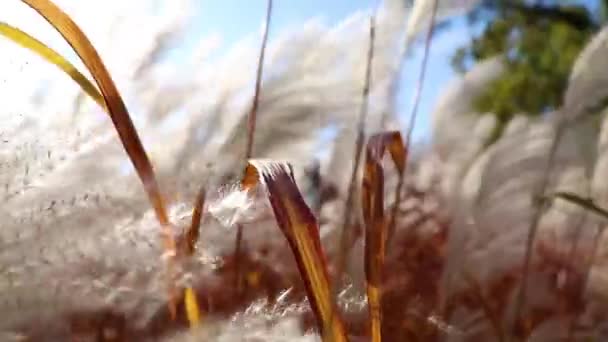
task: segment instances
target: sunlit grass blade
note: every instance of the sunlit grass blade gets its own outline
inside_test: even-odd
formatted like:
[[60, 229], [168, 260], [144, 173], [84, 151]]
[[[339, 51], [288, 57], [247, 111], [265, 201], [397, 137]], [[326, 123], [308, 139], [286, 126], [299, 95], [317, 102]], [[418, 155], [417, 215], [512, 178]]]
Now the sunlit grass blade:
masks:
[[332, 290], [328, 273], [326, 258], [321, 247], [318, 224], [312, 212], [305, 202], [296, 184], [290, 164], [268, 161], [250, 160], [246, 168], [243, 184], [251, 187], [254, 182], [260, 182], [264, 185], [277, 222], [288, 242], [296, 260], [300, 274], [303, 279], [310, 304], [316, 316], [324, 340], [333, 342], [348, 341], [340, 315], [335, 312], [336, 308], [332, 299]]
[[85, 35], [71, 18], [49, 0], [21, 0], [41, 15], [57, 30], [72, 47], [89, 70], [99, 87], [103, 96], [111, 118], [125, 149], [132, 161], [153, 204], [160, 221], [165, 225], [169, 222], [153, 169], [141, 141], [133, 124], [123, 100], [105, 66], [101, 60], [96, 50]]
[[382, 272], [386, 251], [387, 227], [384, 212], [384, 170], [382, 164], [383, 156], [387, 151], [392, 158], [400, 175], [404, 172], [406, 153], [401, 134], [397, 132], [386, 132], [373, 135], [368, 141], [366, 151], [366, 157], [362, 187], [362, 207], [365, 226], [365, 264], [366, 284], [369, 308], [371, 341], [376, 342], [381, 341], [381, 332], [382, 314], [381, 310], [382, 288]]
[[57, 52], [27, 33], [0, 20], [0, 35], [2, 35], [19, 45], [35, 53], [48, 62], [56, 66], [76, 82], [86, 94], [90, 96], [100, 107], [105, 108], [105, 103], [101, 94], [92, 82], [85, 76], [72, 64]]
[[184, 303], [186, 314], [186, 316], [191, 327], [194, 328], [200, 325], [201, 320], [201, 316], [198, 304], [196, 295], [194, 291], [191, 287], [185, 288], [184, 297]]
[[[121, 96], [98, 53], [84, 33], [72, 19], [52, 2], [48, 0], [21, 0], [36, 11], [60, 33], [78, 55], [93, 77], [101, 92], [107, 109], [125, 150], [134, 166], [148, 196], [162, 229], [163, 241], [166, 253], [172, 261], [176, 251], [172, 232], [165, 205], [153, 168]], [[170, 309], [172, 316], [176, 318], [176, 310], [175, 299], [177, 295], [176, 290], [171, 280], [170, 285]], [[168, 262], [170, 279], [172, 272], [171, 261]]]

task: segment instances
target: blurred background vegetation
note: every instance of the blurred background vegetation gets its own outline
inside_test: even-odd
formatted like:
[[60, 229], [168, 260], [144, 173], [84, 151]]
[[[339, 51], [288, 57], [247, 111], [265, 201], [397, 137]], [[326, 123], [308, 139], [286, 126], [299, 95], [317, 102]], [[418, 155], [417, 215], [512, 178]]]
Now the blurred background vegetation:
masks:
[[[397, 233], [408, 239], [391, 241], [388, 258], [399, 268], [413, 260], [424, 260], [406, 276], [397, 268], [395, 282], [387, 281], [400, 303], [388, 317], [407, 329], [406, 296], [423, 305], [419, 331], [428, 331], [427, 313], [434, 319], [439, 298], [445, 298], [440, 277], [453, 277], [454, 288], [469, 289], [469, 271], [487, 294], [507, 277], [516, 279], [535, 239], [570, 262], [557, 270], [576, 270], [576, 292], [559, 297], [576, 299], [575, 311], [565, 316], [560, 301], [551, 296], [535, 298], [541, 310], [555, 310], [534, 333], [542, 341], [565, 340], [563, 318], [593, 316], [597, 305], [603, 312], [588, 330], [605, 341], [608, 322], [608, 236], [603, 234], [605, 223], [579, 207], [560, 200], [542, 207], [537, 199], [563, 190], [608, 208], [608, 102], [608, 74], [604, 70], [608, 41], [607, 0], [496, 0], [442, 0], [435, 16], [431, 0], [345, 0], [320, 3], [283, 0], [273, 10], [268, 52], [263, 73], [255, 134], [254, 157], [292, 162], [297, 183], [319, 221], [323, 246], [329, 260], [336, 259], [342, 229], [361, 229], [362, 178], [353, 165], [358, 138], [388, 130], [405, 131], [410, 112], [402, 97], [415, 98], [423, 58], [429, 58], [428, 69], [421, 94], [417, 126], [428, 140], [410, 145], [405, 178], [386, 165], [386, 190], [404, 185], [399, 198], [387, 191], [384, 207], [400, 209]], [[0, 321], [0, 333], [17, 328], [67, 341], [69, 320], [60, 313], [104, 312], [108, 306], [145, 330], [153, 330], [159, 307], [165, 308], [166, 285], [158, 255], [165, 255], [149, 203], [109, 120], [70, 79], [38, 57], [6, 40], [0, 40], [2, 102], [0, 160], [4, 218], [0, 226], [0, 285], [0, 312], [12, 312]], [[231, 298], [217, 265], [230, 265], [238, 223], [255, 229], [245, 231], [246, 247], [261, 265], [283, 276], [296, 269], [265, 200], [244, 195], [235, 180], [242, 167], [258, 60], [264, 1], [135, 0], [88, 3], [54, 0], [69, 12], [93, 41], [123, 95], [171, 205], [171, 219], [177, 227], [188, 227], [197, 190], [204, 184], [208, 194], [197, 254], [187, 266], [189, 283], [217, 285], [224, 298]], [[39, 18], [15, 2], [0, 1], [0, 16], [78, 62], [68, 45]], [[486, 308], [482, 305], [445, 319], [446, 327], [487, 334], [470, 341], [487, 341], [493, 331], [481, 318]], [[362, 238], [353, 245], [348, 275], [354, 284], [351, 294], [354, 303], [361, 303], [364, 247]], [[240, 336], [251, 331], [249, 311], [258, 319], [262, 316], [247, 303], [229, 313], [244, 317]], [[535, 271], [534, 293], [545, 293], [558, 277]], [[512, 312], [518, 283], [492, 300]], [[368, 59], [370, 14], [377, 14], [373, 61]], [[430, 45], [408, 43], [425, 40], [431, 17], [439, 25]], [[371, 75], [369, 98], [361, 95], [368, 68]], [[412, 246], [409, 236], [432, 238]], [[328, 15], [327, 23], [312, 16], [318, 12]], [[432, 134], [420, 123], [433, 120]], [[289, 329], [294, 337], [303, 335], [298, 326]], [[455, 69], [461, 75], [445, 87]], [[217, 314], [219, 324], [235, 322]], [[406, 279], [422, 279], [411, 289]], [[590, 304], [581, 309], [579, 300], [585, 296]], [[349, 215], [358, 224], [345, 225]], [[421, 301], [418, 291], [430, 295]]]
[[483, 23], [483, 29], [477, 34], [472, 36], [470, 42], [457, 50], [452, 59], [453, 66], [458, 72], [464, 73], [477, 63], [495, 56], [506, 56], [506, 72], [491, 82], [472, 104], [478, 113], [491, 113], [499, 120], [491, 139], [497, 139], [507, 123], [516, 115], [540, 116], [560, 107], [573, 63], [590, 38], [598, 31], [608, 18], [608, 1], [602, 0], [543, 0], [535, 1], [513, 0], [484, 0], [479, 6], [468, 14], [468, 22], [472, 25]]

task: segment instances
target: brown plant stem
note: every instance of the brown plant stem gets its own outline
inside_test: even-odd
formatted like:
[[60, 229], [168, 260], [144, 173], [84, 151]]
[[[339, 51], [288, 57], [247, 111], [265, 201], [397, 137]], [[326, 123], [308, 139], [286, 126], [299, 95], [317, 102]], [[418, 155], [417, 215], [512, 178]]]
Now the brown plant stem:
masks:
[[186, 232], [185, 236], [186, 240], [186, 254], [191, 255], [194, 253], [196, 245], [199, 239], [200, 235], [200, 224], [202, 219], [203, 207], [204, 207], [206, 191], [205, 191], [204, 187], [201, 187], [197, 195], [193, 209], [192, 217], [190, 226]]
[[[406, 152], [410, 150], [411, 137], [415, 125], [419, 107], [428, 62], [428, 58], [430, 54], [430, 49], [434, 32], [435, 22], [439, 4], [439, 0], [433, 0], [433, 5], [429, 25], [425, 39], [423, 56], [416, 85], [411, 112], [410, 113], [410, 120], [408, 126], [408, 130], [405, 139], [405, 144]], [[406, 169], [400, 178], [395, 193], [395, 198], [388, 225], [388, 244], [392, 240], [395, 232], [396, 218], [401, 197], [401, 191], [405, 182], [405, 178], [407, 170]], [[407, 158], [406, 160], [406, 168], [407, 166]]]
[[370, 328], [372, 342], [382, 342], [382, 313], [383, 281], [383, 271], [385, 263], [387, 231], [384, 202], [384, 170], [382, 163], [385, 154], [389, 153], [401, 177], [404, 167], [406, 154], [401, 134], [397, 131], [379, 133], [371, 136], [366, 147], [366, 157], [362, 183], [362, 194], [361, 199], [362, 209], [365, 226], [365, 247], [364, 264]]
[[[267, 4], [265, 22], [264, 28], [258, 61], [256, 76], [255, 90], [251, 110], [248, 117], [247, 130], [247, 136], [246, 149], [244, 158], [245, 164], [253, 155], [254, 136], [256, 125], [256, 120], [259, 103], [259, 98], [261, 90], [261, 86], [265, 53], [267, 43], [273, 5], [273, 0], [268, 0]], [[240, 264], [243, 245], [243, 226], [239, 223], [237, 226], [237, 233], [235, 239], [235, 261], [236, 265], [235, 270], [235, 287], [240, 294], [242, 287], [242, 274]]]
[[355, 145], [354, 158], [354, 162], [349, 183], [346, 201], [344, 209], [342, 228], [340, 238], [337, 262], [336, 267], [335, 279], [336, 290], [340, 285], [341, 281], [341, 277], [347, 266], [347, 259], [351, 237], [350, 231], [355, 188], [358, 171], [365, 138], [365, 132], [364, 127], [368, 112], [369, 91], [370, 87], [372, 69], [372, 65], [374, 54], [375, 26], [375, 18], [371, 15], [369, 27], [369, 44], [367, 54], [367, 62], [364, 83], [361, 96], [362, 100], [358, 120], [357, 135]]

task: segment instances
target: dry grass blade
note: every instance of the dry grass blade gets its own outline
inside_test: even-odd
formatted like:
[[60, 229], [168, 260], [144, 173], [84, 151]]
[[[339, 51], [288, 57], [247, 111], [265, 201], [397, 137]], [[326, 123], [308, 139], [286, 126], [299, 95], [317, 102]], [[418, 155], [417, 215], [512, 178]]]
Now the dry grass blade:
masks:
[[[425, 40], [424, 50], [413, 99], [413, 104], [410, 115], [410, 119], [406, 137], [405, 147], [409, 148], [413, 131], [415, 125], [426, 73], [427, 66], [434, 30], [437, 13], [439, 4], [439, 0], [433, 0], [431, 16], [428, 29]], [[403, 186], [405, 170], [404, 169], [397, 185], [394, 206], [392, 211], [388, 228], [388, 238], [391, 239], [394, 235], [396, 221], [396, 217], [398, 210], [397, 204], [400, 203], [401, 195], [401, 190]]]
[[85, 35], [66, 13], [48, 0], [22, 0], [45, 18], [64, 38], [72, 47], [92, 74], [100, 89], [112, 120], [125, 149], [129, 155], [155, 208], [159, 220], [164, 225], [168, 225], [169, 222], [153, 169], [123, 101], [112, 79], [94, 47]]
[[608, 218], [608, 210], [600, 207], [595, 204], [592, 199], [588, 198], [583, 198], [573, 193], [567, 192], [555, 192], [552, 197], [561, 199], [581, 207], [594, 213], [604, 218]]
[[384, 211], [384, 170], [382, 166], [382, 162], [385, 152], [389, 152], [399, 173], [403, 173], [405, 166], [406, 152], [400, 132], [385, 132], [370, 137], [367, 145], [365, 166], [362, 187], [362, 206], [365, 225], [365, 269], [367, 284], [367, 292], [369, 308], [372, 342], [381, 342], [381, 328], [382, 316], [381, 312], [382, 282], [382, 270], [384, 266], [385, 253], [386, 249], [387, 229]]
[[264, 31], [261, 44], [256, 75], [255, 91], [251, 110], [248, 119], [248, 136], [245, 156], [246, 160], [252, 157], [256, 118], [259, 101], [261, 86], [265, 53], [267, 43], [273, 4], [273, 0], [268, 0], [265, 21]]
[[4, 22], [0, 22], [0, 34], [11, 40], [17, 44], [35, 53], [48, 62], [56, 66], [76, 82], [86, 94], [90, 96], [100, 107], [105, 108], [105, 103], [103, 97], [93, 83], [85, 76], [72, 64], [57, 52], [27, 33]]
[[369, 44], [367, 54], [367, 61], [364, 85], [362, 92], [362, 101], [358, 120], [357, 135], [355, 144], [354, 159], [353, 167], [351, 173], [346, 201], [344, 209], [343, 224], [340, 239], [340, 243], [336, 271], [336, 275], [338, 282], [346, 268], [348, 252], [351, 238], [350, 233], [353, 201], [356, 184], [356, 180], [358, 172], [365, 136], [364, 128], [368, 110], [368, 105], [372, 66], [374, 48], [375, 34], [375, 21], [374, 16], [370, 17], [369, 36]]
[[435, 21], [439, 4], [439, 0], [433, 0], [433, 5], [428, 30], [425, 39], [424, 51], [414, 95], [412, 109], [410, 115], [410, 120], [406, 140], [407, 144], [409, 145], [414, 126], [415, 126], [416, 119], [420, 102], [422, 90], [424, 82], [430, 49], [435, 25]]
[[[200, 235], [200, 225], [202, 217], [206, 194], [205, 188], [201, 187], [195, 200], [192, 216], [191, 223], [183, 236], [183, 245], [181, 245], [178, 251], [183, 251], [184, 254], [189, 257], [193, 255]], [[192, 328], [199, 326], [201, 314], [198, 304], [196, 293], [190, 286], [184, 289], [184, 302], [186, 314], [189, 323]]]
[[[139, 137], [122, 98], [98, 53], [84, 33], [72, 19], [51, 1], [47, 0], [21, 0], [36, 11], [60, 33], [78, 55], [93, 77], [102, 93], [107, 110], [124, 147], [137, 172], [155, 212], [157, 218], [163, 230], [163, 240], [166, 252], [170, 256], [175, 255], [175, 245], [164, 201], [152, 166]], [[175, 288], [170, 284], [170, 310], [174, 318], [176, 314], [175, 299], [176, 295]], [[171, 264], [168, 273], [172, 273]]]
[[251, 160], [246, 168], [243, 186], [250, 187], [259, 181], [264, 185], [277, 222], [288, 242], [296, 260], [298, 268], [305, 285], [310, 304], [316, 316], [320, 331], [325, 341], [331, 341], [335, 342], [348, 341], [340, 315], [336, 313], [336, 309], [332, 299], [331, 285], [327, 269], [326, 258], [321, 247], [318, 224], [312, 212], [305, 202], [296, 184], [291, 166], [287, 164], [270, 161]]
[[[245, 154], [245, 161], [251, 158], [253, 153], [254, 137], [259, 100], [261, 89], [261, 85], [265, 53], [267, 43], [273, 4], [273, 0], [268, 0], [267, 5], [264, 29], [256, 74], [255, 90], [251, 110], [248, 117], [247, 126], [247, 142]], [[243, 279], [240, 266], [240, 259], [243, 240], [243, 227], [239, 224], [237, 227], [237, 232], [235, 240], [235, 251], [236, 265], [235, 270], [236, 274], [235, 279], [236, 283], [235, 285], [238, 290], [242, 289]]]
[[193, 209], [191, 224], [185, 234], [186, 244], [185, 250], [188, 255], [192, 255], [195, 251], [195, 247], [200, 235], [200, 227], [205, 199], [206, 191], [202, 186], [197, 195]]

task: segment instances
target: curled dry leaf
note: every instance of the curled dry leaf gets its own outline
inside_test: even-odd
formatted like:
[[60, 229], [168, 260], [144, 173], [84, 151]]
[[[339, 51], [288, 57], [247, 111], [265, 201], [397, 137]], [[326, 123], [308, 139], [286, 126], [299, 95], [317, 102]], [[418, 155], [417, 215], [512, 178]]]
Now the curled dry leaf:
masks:
[[370, 316], [372, 342], [381, 341], [381, 296], [382, 272], [386, 251], [387, 227], [384, 212], [384, 170], [381, 163], [385, 153], [389, 152], [401, 177], [405, 168], [406, 152], [401, 134], [397, 132], [383, 132], [370, 137], [366, 151], [366, 158], [362, 188], [362, 206], [365, 225], [365, 269], [367, 284], [367, 292]]
[[305, 202], [296, 184], [291, 166], [286, 163], [253, 159], [248, 162], [242, 182], [243, 187], [249, 189], [259, 183], [264, 185], [278, 225], [285, 236], [294, 255], [301, 276], [304, 282], [308, 299], [316, 317], [321, 334], [326, 341], [348, 341], [343, 323], [332, 300], [332, 291], [327, 266], [326, 258], [321, 247], [318, 224], [312, 212]]
[[[21, 0], [36, 11], [60, 33], [78, 55], [93, 77], [100, 90], [108, 112], [123, 145], [137, 172], [155, 212], [158, 221], [163, 229], [163, 240], [167, 255], [175, 255], [175, 244], [165, 204], [151, 163], [140, 139], [123, 100], [110, 75], [96, 50], [87, 37], [73, 20], [50, 0]], [[176, 293], [174, 287], [170, 281], [169, 288], [171, 298], [176, 298]], [[176, 317], [175, 301], [171, 299], [170, 304], [172, 316]], [[169, 262], [169, 274], [171, 278], [172, 268]]]

